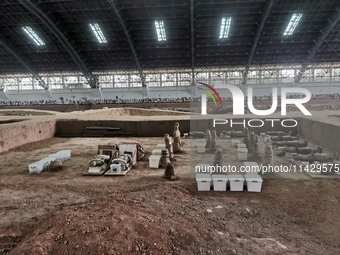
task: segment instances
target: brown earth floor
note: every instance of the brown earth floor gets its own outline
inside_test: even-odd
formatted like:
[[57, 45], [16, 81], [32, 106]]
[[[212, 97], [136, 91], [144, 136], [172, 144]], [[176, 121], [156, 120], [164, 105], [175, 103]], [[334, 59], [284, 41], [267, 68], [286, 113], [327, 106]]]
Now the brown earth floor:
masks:
[[[98, 144], [126, 142], [126, 138], [52, 138], [43, 141], [18, 147], [8, 152], [0, 154], [1, 165], [0, 172], [0, 254], [182, 254], [340, 254], [340, 223], [339, 219], [340, 199], [340, 179], [313, 179], [303, 173], [291, 179], [264, 179], [262, 193], [234, 192], [198, 192], [195, 180], [190, 178], [189, 167], [189, 140], [183, 140], [183, 151], [176, 156], [175, 171], [180, 180], [171, 182], [162, 178], [163, 169], [149, 169], [147, 157], [140, 162], [124, 177], [86, 177], [81, 175], [90, 159], [96, 154]], [[44, 172], [39, 175], [28, 175], [27, 165], [62, 149], [72, 149], [72, 158], [65, 162], [63, 170], [55, 172]], [[223, 148], [226, 161], [237, 164], [236, 153], [230, 146], [230, 141], [219, 141], [219, 145]], [[146, 150], [150, 151], [158, 144], [163, 142], [163, 138], [134, 138], [133, 140], [140, 142]], [[288, 160], [276, 159], [277, 162], [288, 164]], [[213, 155], [205, 154], [206, 159], [212, 161]], [[265, 144], [261, 141], [261, 151]]]

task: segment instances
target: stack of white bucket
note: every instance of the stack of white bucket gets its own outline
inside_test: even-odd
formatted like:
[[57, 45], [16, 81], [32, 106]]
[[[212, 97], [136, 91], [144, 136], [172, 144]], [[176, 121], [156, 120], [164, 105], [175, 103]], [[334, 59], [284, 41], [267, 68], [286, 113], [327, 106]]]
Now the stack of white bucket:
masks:
[[29, 171], [30, 174], [35, 173], [40, 174], [42, 171], [47, 170], [51, 162], [51, 161], [58, 160], [62, 161], [63, 162], [70, 159], [71, 157], [71, 150], [62, 150], [54, 154], [52, 154], [45, 158], [39, 161], [32, 164], [28, 165]]

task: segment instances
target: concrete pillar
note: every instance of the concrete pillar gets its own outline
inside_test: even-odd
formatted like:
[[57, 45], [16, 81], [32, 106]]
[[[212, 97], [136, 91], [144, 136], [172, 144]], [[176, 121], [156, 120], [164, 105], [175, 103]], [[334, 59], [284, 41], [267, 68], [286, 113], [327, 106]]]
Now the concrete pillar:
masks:
[[196, 97], [197, 89], [196, 91], [196, 86], [190, 86], [190, 94], [192, 97]]
[[92, 88], [91, 91], [93, 97], [97, 97], [101, 98], [102, 96], [101, 89], [99, 88]]
[[45, 90], [45, 94], [48, 98], [52, 98], [53, 96], [50, 89], [45, 89], [44, 92]]
[[1, 87], [0, 90], [0, 95], [6, 99], [9, 99], [9, 97], [7, 93], [7, 89], [3, 87]]
[[149, 97], [149, 94], [148, 87], [142, 87], [142, 92], [144, 97]]

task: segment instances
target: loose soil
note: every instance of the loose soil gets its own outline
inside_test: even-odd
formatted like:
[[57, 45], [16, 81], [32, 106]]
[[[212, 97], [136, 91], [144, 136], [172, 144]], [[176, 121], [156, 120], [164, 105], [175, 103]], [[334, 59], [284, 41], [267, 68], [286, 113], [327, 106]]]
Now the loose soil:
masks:
[[[224, 254], [340, 254], [340, 223], [338, 214], [340, 207], [340, 179], [314, 179], [304, 174], [292, 179], [264, 179], [262, 193], [234, 192], [197, 192], [195, 179], [190, 178], [189, 167], [189, 156], [190, 140], [183, 139], [183, 151], [176, 156], [175, 171], [179, 178], [176, 182], [163, 179], [163, 169], [149, 169], [148, 164], [149, 154], [141, 161], [125, 177], [86, 177], [81, 175], [86, 168], [89, 160], [95, 156], [98, 144], [127, 142], [127, 138], [52, 138], [46, 140], [18, 147], [0, 155], [2, 165], [0, 171], [0, 254]], [[38, 175], [29, 175], [27, 165], [62, 149], [72, 149], [72, 158], [65, 162], [63, 170], [52, 172], [44, 172]], [[163, 138], [133, 138], [128, 141], [138, 141], [149, 153], [158, 144], [163, 142]], [[236, 164], [235, 153], [228, 144], [222, 146], [220, 139], [219, 145], [223, 147], [225, 160]], [[213, 161], [213, 154], [207, 156], [207, 160]], [[261, 141], [261, 151], [265, 144]]]

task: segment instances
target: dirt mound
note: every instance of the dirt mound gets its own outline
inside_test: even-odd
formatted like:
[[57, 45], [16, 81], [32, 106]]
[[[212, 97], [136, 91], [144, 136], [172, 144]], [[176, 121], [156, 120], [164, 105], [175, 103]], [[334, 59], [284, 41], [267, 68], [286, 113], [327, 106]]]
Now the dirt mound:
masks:
[[35, 110], [31, 109], [29, 110], [21, 109], [23, 110], [18, 110], [12, 109], [14, 110], [0, 110], [0, 116], [37, 116], [50, 115], [54, 115], [58, 112], [49, 111]]
[[140, 191], [129, 193], [119, 193], [97, 201], [76, 206], [67, 207], [43, 222], [18, 245], [10, 254], [225, 254], [295, 254], [303, 251], [307, 254], [329, 254], [310, 237], [291, 223], [283, 222], [275, 216], [275, 212], [264, 213], [254, 203], [254, 207], [245, 207], [232, 200], [226, 199], [225, 203], [221, 203], [213, 199], [208, 200], [192, 196], [186, 189], [172, 184], [168, 184]]
[[86, 116], [84, 115], [95, 116], [110, 117], [119, 116], [177, 116], [188, 115], [188, 113], [184, 112], [170, 110], [154, 109], [146, 109], [134, 108], [130, 107], [132, 108], [116, 108], [102, 109], [92, 110], [76, 113], [80, 116]]

